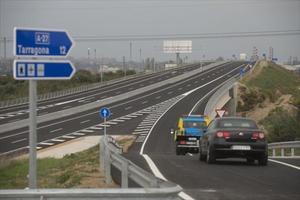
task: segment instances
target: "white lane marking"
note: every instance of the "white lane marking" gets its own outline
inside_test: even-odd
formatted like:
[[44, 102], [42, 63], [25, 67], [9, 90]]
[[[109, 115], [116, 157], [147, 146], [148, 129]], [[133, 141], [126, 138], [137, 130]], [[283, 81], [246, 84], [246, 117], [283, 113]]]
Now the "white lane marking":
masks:
[[161, 97], [162, 96], [157, 96], [156, 99], [160, 99]]
[[128, 110], [132, 108], [132, 106], [129, 106], [124, 109], [127, 110]]
[[[37, 150], [42, 149], [42, 147], [37, 146], [36, 148]], [[29, 147], [28, 146], [28, 148], [29, 148]]]
[[83, 124], [89, 122], [91, 120], [87, 120], [80, 122], [80, 124]]
[[5, 119], [5, 117], [0, 117], [0, 119]]
[[108, 97], [108, 98], [95, 101], [98, 102], [105, 101], [112, 98], [113, 97]]
[[48, 107], [46, 106], [41, 106], [43, 107], [39, 107], [39, 109], [46, 109]]
[[141, 116], [144, 114], [142, 113], [134, 113], [131, 115]]
[[42, 142], [38, 144], [43, 145], [50, 146], [54, 145], [54, 143]]
[[228, 74], [229, 74], [236, 70], [236, 68], [234, 68], [234, 69], [221, 76], [206, 83], [196, 88], [194, 88], [194, 89], [187, 92], [182, 95], [186, 96], [197, 90], [206, 86], [207, 85], [211, 84], [211, 83], [216, 81], [217, 80], [221, 79], [222, 78]]
[[117, 119], [115, 119], [111, 121], [115, 122], [125, 122], [125, 120]]
[[126, 117], [122, 117], [118, 119], [125, 120], [130, 120], [132, 118]]
[[107, 127], [110, 127], [110, 125], [105, 124], [101, 124], [97, 126]]
[[185, 200], [194, 200], [194, 198], [193, 198], [184, 192], [181, 192], [177, 195], [180, 197]]
[[25, 113], [20, 112], [18, 113], [17, 114], [17, 115], [21, 115]]
[[190, 87], [192, 85], [190, 84], [189, 84], [185, 87]]
[[78, 101], [85, 98], [86, 97], [84, 97], [76, 99], [63, 102], [58, 103], [54, 104], [57, 106], [67, 104], [73, 102]]
[[72, 135], [80, 136], [87, 135], [85, 133], [75, 132], [76, 133], [72, 133]]
[[198, 81], [194, 81], [195, 84], [199, 82]]
[[143, 101], [142, 104], [148, 103], [148, 101]]
[[51, 130], [50, 133], [53, 133], [64, 129], [62, 128], [57, 128], [59, 129]]
[[[138, 100], [152, 95], [163, 91], [171, 88], [175, 86], [191, 80], [192, 79], [187, 79], [185, 80], [180, 82], [172, 85], [168, 87], [157, 91], [137, 98], [123, 103], [117, 104], [111, 107], [112, 108], [117, 107], [122, 105], [127, 104], [131, 102], [136, 101]], [[96, 112], [93, 112], [76, 117], [68, 119], [51, 124], [50, 124], [36, 128], [39, 129], [40, 129], [48, 127], [59, 124], [77, 119], [88, 116], [96, 114], [98, 114], [98, 111], [94, 111]], [[29, 132], [27, 131], [23, 131], [23, 132], [10, 135], [6, 136], [0, 138], [0, 140], [12, 137], [23, 134], [27, 134]], [[200, 74], [201, 76], [205, 74], [210, 72], [212, 70], [218, 68], [218, 65], [217, 67], [210, 70], [205, 71], [204, 73]], [[119, 119], [130, 119], [132, 118], [127, 118], [123, 117]], [[150, 111], [151, 113], [151, 109], [145, 109], [145, 111]], [[241, 65], [232, 70], [232, 71], [236, 69], [241, 66], [244, 66], [242, 65]], [[225, 73], [224, 75], [216, 79], [214, 80], [216, 80], [226, 75]], [[104, 100], [110, 99], [113, 97], [110, 97]], [[26, 110], [27, 114], [29, 111], [30, 110]], [[188, 93], [183, 94], [186, 95], [188, 95]], [[224, 65], [220, 65], [219, 67], [223, 66]], [[97, 102], [100, 101], [99, 99]], [[203, 85], [204, 86], [208, 84]], [[227, 73], [230, 73], [231, 71], [230, 72]]]
[[294, 165], [279, 161], [271, 159], [268, 159], [269, 161], [284, 165], [295, 169], [300, 170], [300, 167]]
[[139, 132], [135, 132], [135, 130], [132, 134], [134, 135], [145, 134], [143, 133], [147, 134], [148, 132], [149, 131]]
[[61, 137], [63, 138], [72, 139], [77, 137], [66, 135]]
[[151, 170], [155, 176], [165, 181], [167, 181], [167, 180], [161, 173], [157, 167], [149, 156], [145, 154], [141, 154], [144, 158], [148, 164]]
[[6, 116], [8, 117], [12, 117], [16, 115], [9, 114], [9, 115]]
[[89, 129], [100, 130], [104, 129], [102, 127], [92, 126], [94, 127], [90, 127]]
[[80, 132], [88, 133], [92, 133], [96, 131], [85, 129], [84, 130], [80, 130]]
[[166, 94], [172, 94], [174, 92], [172, 91], [171, 91]]
[[58, 142], [64, 142], [66, 140], [60, 139], [51, 139], [51, 141]]
[[11, 142], [13, 144], [21, 142], [27, 140], [27, 138], [25, 138]]
[[135, 118], [139, 116], [133, 115], [126, 115], [126, 117]]
[[113, 125], [117, 125], [118, 123], [117, 122], [107, 121], [106, 124]]

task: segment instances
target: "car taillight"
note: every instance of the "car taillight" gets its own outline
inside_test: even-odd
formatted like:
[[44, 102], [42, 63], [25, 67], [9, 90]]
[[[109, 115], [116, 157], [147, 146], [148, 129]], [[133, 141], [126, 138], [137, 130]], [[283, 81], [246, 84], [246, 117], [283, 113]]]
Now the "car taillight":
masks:
[[260, 139], [264, 139], [265, 137], [264, 133], [260, 132], [254, 132], [252, 135], [251, 139], [256, 139], [254, 140]]
[[224, 131], [218, 131], [216, 134], [217, 137], [221, 138], [225, 138], [226, 139], [230, 138], [230, 132]]
[[186, 144], [186, 141], [179, 141], [179, 144]]

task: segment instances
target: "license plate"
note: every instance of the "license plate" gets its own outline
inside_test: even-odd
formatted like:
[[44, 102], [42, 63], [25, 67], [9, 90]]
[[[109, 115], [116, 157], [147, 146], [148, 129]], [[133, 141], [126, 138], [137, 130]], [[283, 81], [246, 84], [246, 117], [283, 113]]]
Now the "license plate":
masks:
[[189, 141], [196, 141], [198, 139], [196, 138], [188, 138]]
[[235, 150], [251, 150], [251, 147], [246, 145], [234, 145], [230, 147], [232, 148], [230, 149]]

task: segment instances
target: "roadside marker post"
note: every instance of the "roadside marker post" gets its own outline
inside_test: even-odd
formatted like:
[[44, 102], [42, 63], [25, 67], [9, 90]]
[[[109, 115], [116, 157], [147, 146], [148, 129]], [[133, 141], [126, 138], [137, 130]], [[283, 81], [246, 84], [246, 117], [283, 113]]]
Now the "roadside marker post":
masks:
[[[101, 142], [101, 138], [99, 144], [100, 145], [99, 150], [100, 164], [100, 168], [104, 168], [105, 174], [105, 180], [107, 184], [110, 184], [112, 181], [111, 174], [110, 157], [110, 151], [108, 150], [106, 150], [106, 144], [108, 147], [108, 143], [106, 129], [106, 119], [110, 117], [111, 113], [109, 109], [105, 107], [99, 110], [99, 114], [102, 119], [103, 117], [104, 123], [104, 142]], [[101, 143], [104, 146], [102, 147], [101, 148]], [[102, 150], [103, 152], [100, 151]]]
[[[67, 31], [63, 30], [38, 29], [34, 28], [19, 28], [15, 27], [13, 36], [14, 40], [13, 47], [13, 56], [18, 57], [14, 60], [13, 71], [15, 80], [29, 80], [29, 189], [37, 189], [37, 109], [37, 80], [47, 80], [70, 79], [74, 74], [76, 70], [70, 61], [60, 60], [37, 60], [41, 58], [66, 58], [75, 43], [69, 35]], [[29, 60], [20, 60], [25, 58]]]

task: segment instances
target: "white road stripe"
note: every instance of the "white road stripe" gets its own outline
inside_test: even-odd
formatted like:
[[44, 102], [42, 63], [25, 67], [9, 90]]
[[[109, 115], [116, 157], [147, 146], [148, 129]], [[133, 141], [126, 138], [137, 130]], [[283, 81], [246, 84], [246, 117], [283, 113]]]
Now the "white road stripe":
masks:
[[102, 127], [92, 126], [94, 127], [90, 127], [89, 129], [100, 130], [104, 129]]
[[17, 115], [21, 115], [25, 113], [20, 112], [18, 113], [17, 114]]
[[0, 117], [0, 119], [5, 119], [5, 117]]
[[132, 108], [132, 106], [128, 106], [130, 107], [126, 107], [125, 110], [128, 110]]
[[125, 122], [125, 120], [117, 119], [115, 119], [111, 121], [115, 122]]
[[72, 133], [72, 135], [80, 136], [87, 135], [85, 133], [75, 132], [76, 133]]
[[172, 91], [171, 91], [166, 94], [172, 94], [174, 92]]
[[16, 115], [9, 114], [9, 115], [6, 116], [8, 117], [12, 117]]
[[50, 141], [59, 142], [64, 142], [66, 140], [60, 139], [53, 139]]
[[144, 113], [133, 113], [133, 115], [140, 116], [144, 115], [142, 114]]
[[21, 142], [27, 140], [27, 138], [25, 138], [11, 142], [13, 144]]
[[135, 118], [139, 116], [134, 115], [126, 115], [126, 117], [128, 117]]
[[43, 145], [51, 146], [55, 144], [54, 143], [42, 142], [38, 144]]
[[130, 120], [132, 118], [126, 117], [122, 117], [118, 119]]
[[107, 127], [110, 127], [110, 125], [106, 124], [101, 124], [97, 126]]
[[143, 101], [142, 104], [148, 103], [148, 101]]
[[37, 146], [36, 148], [37, 150], [42, 149], [42, 147]]
[[86, 123], [90, 121], [91, 120], [87, 120], [80, 122], [80, 124]]
[[269, 161], [284, 165], [295, 169], [300, 170], [300, 167], [294, 165], [279, 161], [271, 159], [268, 159]]
[[68, 135], [63, 136], [61, 137], [64, 138], [71, 139], [76, 138], [76, 137]]
[[63, 128], [60, 128], [50, 131], [50, 133], [56, 132], [62, 130], [63, 130]]
[[107, 121], [106, 124], [113, 125], [117, 125], [118, 123], [117, 122]]
[[84, 130], [80, 130], [80, 132], [88, 133], [92, 133], [96, 131], [85, 129]]
[[161, 97], [162, 96], [157, 96], [156, 99], [160, 99]]

